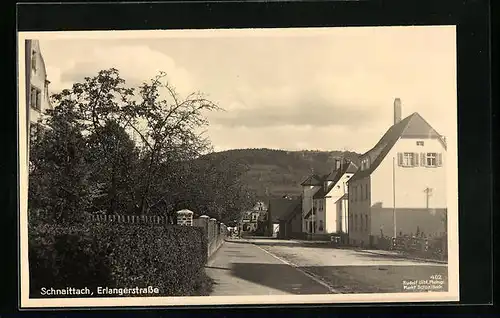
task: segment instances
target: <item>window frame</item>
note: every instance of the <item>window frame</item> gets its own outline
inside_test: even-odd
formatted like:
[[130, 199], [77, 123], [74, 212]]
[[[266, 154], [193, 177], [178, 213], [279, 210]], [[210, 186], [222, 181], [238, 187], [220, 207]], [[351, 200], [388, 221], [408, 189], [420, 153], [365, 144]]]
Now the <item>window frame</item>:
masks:
[[403, 167], [410, 167], [414, 166], [415, 158], [415, 153], [411, 152], [403, 152], [402, 155], [402, 163], [401, 163]]
[[[436, 167], [439, 165], [437, 164], [438, 158], [438, 153], [434, 152], [426, 152], [425, 155], [425, 165], [428, 167]], [[432, 161], [433, 159], [434, 163], [432, 165]]]
[[30, 104], [29, 106], [30, 108], [40, 112], [41, 110], [41, 104], [42, 94], [41, 89], [33, 85], [30, 85]]
[[38, 72], [37, 71], [37, 61], [36, 56], [37, 52], [36, 50], [32, 50], [31, 59], [31, 68], [34, 73]]

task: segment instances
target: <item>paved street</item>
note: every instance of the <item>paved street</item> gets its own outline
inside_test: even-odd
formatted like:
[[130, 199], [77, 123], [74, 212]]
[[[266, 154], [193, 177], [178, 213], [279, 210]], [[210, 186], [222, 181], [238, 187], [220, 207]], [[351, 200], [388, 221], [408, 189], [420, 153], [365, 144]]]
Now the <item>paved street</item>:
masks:
[[249, 243], [241, 242], [226, 242], [208, 263], [206, 267], [206, 272], [216, 282], [212, 296], [271, 295], [314, 294], [321, 294], [330, 293], [329, 289], [304, 273], [280, 260], [257, 246]]
[[[238, 242], [226, 242], [223, 246], [214, 256], [207, 266], [207, 272], [216, 282], [213, 295], [311, 294], [326, 293], [371, 293], [416, 291], [404, 286], [403, 281], [429, 280], [432, 275], [441, 275], [442, 284], [438, 284], [435, 291], [445, 291], [447, 287], [447, 268], [446, 264], [406, 259], [398, 256], [391, 252], [373, 251], [360, 251], [317, 246], [308, 246], [292, 241], [284, 241], [269, 239], [251, 239]], [[430, 288], [423, 288], [419, 291], [426, 291]]]

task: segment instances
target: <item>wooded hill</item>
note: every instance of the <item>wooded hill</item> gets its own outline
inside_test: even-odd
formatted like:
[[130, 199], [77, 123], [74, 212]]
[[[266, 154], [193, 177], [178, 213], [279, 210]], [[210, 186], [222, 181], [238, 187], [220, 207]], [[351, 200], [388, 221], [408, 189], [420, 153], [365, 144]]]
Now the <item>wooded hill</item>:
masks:
[[321, 174], [325, 174], [332, 171], [334, 167], [334, 159], [343, 157], [352, 161], [359, 166], [358, 153], [346, 151], [313, 151], [309, 150], [297, 151], [289, 151], [269, 149], [236, 149], [208, 154], [206, 157], [223, 157], [247, 166], [247, 171], [242, 177], [244, 182], [250, 189], [254, 191], [258, 199], [263, 200], [275, 197], [281, 197], [285, 195], [296, 196], [300, 195], [301, 191], [301, 183], [312, 173]]

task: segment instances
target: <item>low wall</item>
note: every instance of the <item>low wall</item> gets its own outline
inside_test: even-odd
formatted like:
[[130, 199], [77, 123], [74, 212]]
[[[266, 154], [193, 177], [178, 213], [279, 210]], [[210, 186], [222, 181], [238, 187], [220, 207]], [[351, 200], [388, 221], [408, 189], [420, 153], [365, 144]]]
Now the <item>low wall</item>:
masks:
[[216, 219], [212, 219], [207, 216], [202, 216], [197, 219], [193, 219], [193, 226], [200, 227], [204, 229], [205, 234], [207, 238], [207, 258], [211, 257], [223, 244], [228, 234], [227, 226], [222, 223], [218, 222]]

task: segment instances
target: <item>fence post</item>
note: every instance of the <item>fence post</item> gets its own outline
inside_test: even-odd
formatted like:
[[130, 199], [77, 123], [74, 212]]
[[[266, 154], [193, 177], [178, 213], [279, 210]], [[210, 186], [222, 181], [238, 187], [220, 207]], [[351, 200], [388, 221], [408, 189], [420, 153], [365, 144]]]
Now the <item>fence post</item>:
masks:
[[183, 225], [192, 226], [193, 222], [193, 214], [195, 214], [191, 211], [186, 209], [182, 209], [184, 210], [177, 211], [177, 224], [179, 225]]

